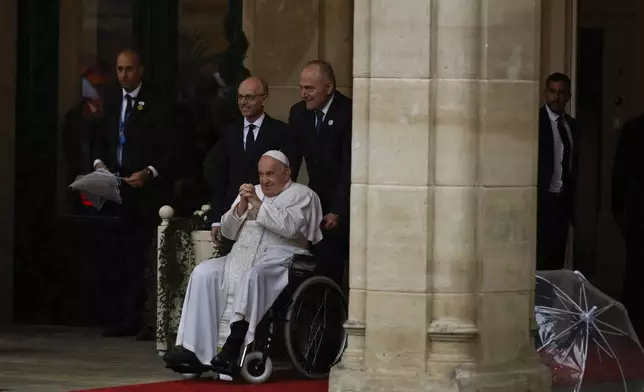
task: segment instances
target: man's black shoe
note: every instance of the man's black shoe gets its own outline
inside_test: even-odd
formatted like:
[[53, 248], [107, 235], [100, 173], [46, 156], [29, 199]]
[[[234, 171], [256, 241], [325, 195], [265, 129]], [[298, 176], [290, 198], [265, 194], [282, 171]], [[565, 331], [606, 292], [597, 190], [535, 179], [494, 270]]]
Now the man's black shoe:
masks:
[[238, 370], [238, 362], [240, 351], [242, 346], [249, 326], [248, 322], [242, 320], [231, 324], [231, 332], [218, 355], [217, 355], [211, 360], [211, 364], [215, 372], [231, 376]]
[[229, 359], [220, 354], [214, 357], [211, 361], [212, 370], [217, 373], [233, 376], [237, 373], [237, 361], [233, 359]]
[[210, 368], [201, 363], [193, 352], [182, 348], [176, 348], [172, 351], [164, 354], [163, 359], [166, 364], [166, 367], [176, 372], [185, 374], [190, 373], [204, 373], [210, 371]]

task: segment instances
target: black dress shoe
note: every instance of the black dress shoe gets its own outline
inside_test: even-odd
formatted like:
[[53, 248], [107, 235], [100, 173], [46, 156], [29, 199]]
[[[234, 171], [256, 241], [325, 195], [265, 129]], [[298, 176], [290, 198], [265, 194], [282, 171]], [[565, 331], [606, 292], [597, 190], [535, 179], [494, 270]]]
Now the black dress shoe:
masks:
[[201, 363], [194, 353], [188, 350], [181, 348], [177, 348], [174, 350], [163, 355], [163, 359], [166, 363], [166, 367], [176, 372], [184, 374], [195, 373], [205, 373], [211, 370], [209, 367]]
[[217, 355], [210, 361], [214, 372], [232, 376], [238, 371], [238, 363], [239, 356], [249, 324], [245, 321], [238, 321], [231, 324], [231, 332], [218, 355]]
[[220, 353], [220, 354], [214, 357], [211, 361], [212, 370], [217, 373], [226, 375], [233, 376], [237, 373], [238, 367], [235, 359], [230, 359]]

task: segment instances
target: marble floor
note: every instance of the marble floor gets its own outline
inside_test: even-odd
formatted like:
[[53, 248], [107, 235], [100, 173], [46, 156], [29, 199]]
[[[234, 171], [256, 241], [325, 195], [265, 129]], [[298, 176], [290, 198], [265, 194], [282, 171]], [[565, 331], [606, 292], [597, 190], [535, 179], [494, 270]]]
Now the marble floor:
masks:
[[13, 327], [0, 329], [0, 392], [65, 392], [74, 390], [133, 384], [178, 379], [177, 374], [165, 369], [163, 362], [156, 352], [154, 342], [139, 342], [132, 338], [102, 338], [99, 330], [65, 327]]

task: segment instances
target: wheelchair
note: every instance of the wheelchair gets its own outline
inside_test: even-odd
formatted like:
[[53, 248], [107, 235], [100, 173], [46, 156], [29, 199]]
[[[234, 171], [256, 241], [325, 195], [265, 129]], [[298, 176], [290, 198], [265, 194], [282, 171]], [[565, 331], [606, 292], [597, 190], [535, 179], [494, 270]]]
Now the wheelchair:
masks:
[[[347, 334], [343, 327], [348, 317], [348, 309], [347, 300], [344, 293], [337, 283], [320, 272], [315, 256], [295, 255], [289, 267], [289, 283], [255, 329], [255, 340], [242, 350], [238, 364], [239, 374], [247, 383], [258, 384], [266, 382], [272, 376], [274, 359], [285, 360], [291, 363], [296, 371], [302, 376], [309, 379], [322, 379], [327, 377], [331, 369], [340, 359], [347, 345]], [[190, 373], [188, 369], [173, 369], [187, 379], [199, 378], [202, 373]]]

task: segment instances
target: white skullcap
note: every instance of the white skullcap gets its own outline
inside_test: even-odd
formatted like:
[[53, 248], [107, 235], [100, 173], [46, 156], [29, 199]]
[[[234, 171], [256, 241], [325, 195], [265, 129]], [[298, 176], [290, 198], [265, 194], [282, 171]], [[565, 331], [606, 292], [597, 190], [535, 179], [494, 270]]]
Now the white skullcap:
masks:
[[279, 161], [285, 165], [286, 167], [290, 167], [290, 163], [286, 155], [280, 151], [276, 150], [270, 150], [263, 154], [263, 156], [268, 156], [273, 158]]

